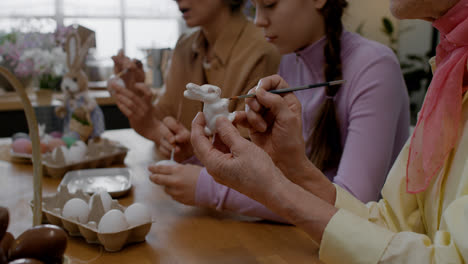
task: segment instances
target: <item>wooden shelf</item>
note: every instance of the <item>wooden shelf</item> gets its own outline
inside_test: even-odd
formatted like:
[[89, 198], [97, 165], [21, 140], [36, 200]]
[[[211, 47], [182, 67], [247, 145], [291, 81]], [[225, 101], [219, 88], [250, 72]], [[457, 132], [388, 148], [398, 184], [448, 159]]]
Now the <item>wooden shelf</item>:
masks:
[[[22, 110], [23, 108], [21, 100], [18, 95], [14, 92], [8, 92], [0, 95], [0, 111]], [[89, 92], [91, 97], [93, 97], [100, 106], [115, 105], [115, 101], [107, 90], [90, 90]], [[29, 92], [28, 96], [33, 106], [57, 106], [61, 105], [64, 99], [63, 93], [59, 92], [53, 94], [53, 98], [50, 104], [44, 105], [40, 105], [37, 103], [36, 96], [33, 92]]]

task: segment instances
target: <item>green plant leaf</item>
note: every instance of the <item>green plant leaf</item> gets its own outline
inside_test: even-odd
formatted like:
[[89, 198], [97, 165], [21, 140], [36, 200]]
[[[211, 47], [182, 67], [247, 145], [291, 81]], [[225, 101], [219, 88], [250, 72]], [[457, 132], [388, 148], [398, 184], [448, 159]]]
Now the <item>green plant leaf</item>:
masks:
[[362, 36], [365, 34], [363, 34], [363, 30], [365, 23], [364, 21], [360, 23], [356, 29], [356, 33]]
[[385, 17], [383, 17], [382, 20], [383, 31], [387, 34], [390, 35], [392, 35], [394, 31], [393, 23], [392, 22], [389, 18]]
[[90, 126], [90, 123], [86, 120], [81, 119], [78, 117], [73, 113], [72, 116], [72, 118], [76, 120], [80, 123], [85, 126]]

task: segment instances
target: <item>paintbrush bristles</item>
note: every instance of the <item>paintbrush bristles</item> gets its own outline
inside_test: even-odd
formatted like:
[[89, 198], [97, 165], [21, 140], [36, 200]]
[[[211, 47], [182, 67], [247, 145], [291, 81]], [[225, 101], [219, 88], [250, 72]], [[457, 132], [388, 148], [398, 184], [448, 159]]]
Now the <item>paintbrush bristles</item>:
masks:
[[[278, 94], [302, 90], [314, 88], [328, 86], [339, 85], [345, 83], [345, 80], [336, 80], [338, 81], [333, 81], [308, 85], [297, 87], [274, 90], [267, 91], [271, 93]], [[250, 94], [235, 96], [228, 99], [230, 100], [248, 98], [256, 97], [255, 96], [257, 95], [254, 93]]]

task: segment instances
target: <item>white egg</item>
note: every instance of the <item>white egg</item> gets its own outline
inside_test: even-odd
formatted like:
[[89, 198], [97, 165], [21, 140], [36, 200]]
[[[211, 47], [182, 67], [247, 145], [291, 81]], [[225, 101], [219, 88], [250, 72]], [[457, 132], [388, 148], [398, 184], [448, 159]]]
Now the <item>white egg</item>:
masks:
[[124, 230], [128, 228], [129, 226], [125, 218], [125, 214], [120, 211], [116, 209], [112, 209], [105, 214], [104, 215], [99, 222], [98, 229], [100, 233], [116, 233]]
[[73, 198], [66, 202], [62, 211], [62, 216], [68, 219], [69, 219], [80, 222], [81, 223], [87, 223], [89, 214], [89, 208], [87, 203], [83, 200], [79, 198]]
[[71, 163], [77, 163], [83, 161], [86, 155], [87, 149], [87, 148], [86, 144], [82, 141], [77, 141], [71, 146], [68, 152], [68, 156], [70, 164]]
[[112, 200], [112, 198], [109, 193], [103, 190], [95, 193], [91, 196], [89, 204], [90, 211], [93, 204], [95, 197], [99, 196], [101, 200], [104, 211], [104, 212], [108, 212], [111, 208]]
[[153, 164], [154, 166], [161, 165], [167, 166], [174, 165], [180, 164], [172, 160], [161, 160]]
[[130, 226], [130, 227], [137, 226], [151, 222], [151, 216], [150, 216], [148, 208], [144, 205], [140, 203], [134, 203], [125, 210], [125, 216], [127, 221]]

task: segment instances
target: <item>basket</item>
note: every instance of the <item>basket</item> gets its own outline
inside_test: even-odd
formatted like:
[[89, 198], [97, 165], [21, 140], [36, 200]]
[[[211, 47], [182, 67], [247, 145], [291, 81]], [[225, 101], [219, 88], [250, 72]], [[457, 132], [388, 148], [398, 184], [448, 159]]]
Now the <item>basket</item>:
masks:
[[32, 144], [33, 175], [33, 186], [34, 190], [33, 201], [33, 226], [40, 225], [42, 218], [42, 165], [40, 147], [40, 141], [39, 137], [37, 119], [33, 108], [23, 85], [10, 71], [4, 67], [0, 66], [0, 74], [13, 86], [20, 97], [24, 108]]

